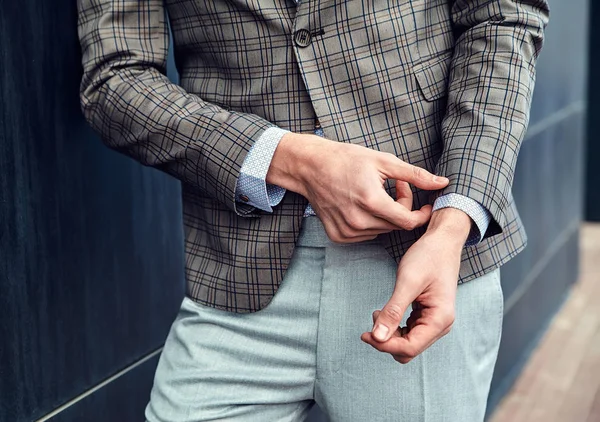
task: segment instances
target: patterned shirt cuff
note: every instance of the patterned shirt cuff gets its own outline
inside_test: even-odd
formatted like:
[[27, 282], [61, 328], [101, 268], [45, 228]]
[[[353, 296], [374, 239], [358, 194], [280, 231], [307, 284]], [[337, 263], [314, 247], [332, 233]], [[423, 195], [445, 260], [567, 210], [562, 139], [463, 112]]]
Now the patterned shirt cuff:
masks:
[[473, 224], [465, 246], [471, 246], [475, 245], [481, 241], [488, 227], [492, 217], [488, 210], [476, 201], [472, 199], [462, 195], [454, 193], [450, 193], [437, 198], [433, 206], [433, 211], [449, 207], [459, 209], [469, 215], [475, 224]]
[[264, 131], [260, 137], [254, 144], [248, 153], [242, 165], [236, 186], [236, 200], [267, 212], [273, 212], [272, 207], [280, 203], [287, 189], [271, 184], [266, 183], [266, 176], [275, 151], [282, 137], [289, 131], [276, 127], [271, 127]]

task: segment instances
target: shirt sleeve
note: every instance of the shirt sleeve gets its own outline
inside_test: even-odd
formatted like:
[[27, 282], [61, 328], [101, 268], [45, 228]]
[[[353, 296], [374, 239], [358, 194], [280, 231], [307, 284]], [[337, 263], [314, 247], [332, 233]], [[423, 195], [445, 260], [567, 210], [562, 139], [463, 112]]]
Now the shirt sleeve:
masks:
[[273, 212], [272, 207], [280, 203], [286, 191], [284, 188], [266, 182], [267, 173], [275, 151], [282, 137], [289, 131], [276, 127], [271, 127], [264, 131], [254, 144], [248, 153], [242, 165], [236, 187], [236, 200], [267, 212]]
[[473, 246], [480, 242], [486, 232], [492, 217], [489, 211], [479, 203], [472, 199], [462, 195], [454, 193], [450, 193], [439, 197], [434, 201], [433, 211], [445, 208], [454, 208], [459, 209], [469, 215], [474, 223], [466, 243], [466, 246]]

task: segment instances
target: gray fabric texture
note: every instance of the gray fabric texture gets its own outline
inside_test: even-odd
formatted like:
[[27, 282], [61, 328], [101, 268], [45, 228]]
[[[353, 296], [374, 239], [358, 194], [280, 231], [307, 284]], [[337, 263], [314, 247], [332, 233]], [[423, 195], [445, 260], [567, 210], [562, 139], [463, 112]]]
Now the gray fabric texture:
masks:
[[329, 241], [317, 217], [307, 217], [290, 265], [281, 287], [270, 304], [259, 312], [246, 314], [228, 312], [203, 305], [186, 298], [172, 327], [159, 363], [146, 417], [149, 422], [197, 422], [201, 421], [262, 422], [302, 421], [316, 401], [332, 422], [382, 422], [405, 421], [436, 422], [483, 422], [487, 397], [499, 346], [503, 312], [503, 301], [498, 270], [458, 287], [456, 320], [451, 332], [407, 365], [402, 365], [360, 341], [360, 334], [372, 328], [371, 312], [384, 306], [391, 295], [395, 280], [396, 264], [378, 241], [342, 246]]

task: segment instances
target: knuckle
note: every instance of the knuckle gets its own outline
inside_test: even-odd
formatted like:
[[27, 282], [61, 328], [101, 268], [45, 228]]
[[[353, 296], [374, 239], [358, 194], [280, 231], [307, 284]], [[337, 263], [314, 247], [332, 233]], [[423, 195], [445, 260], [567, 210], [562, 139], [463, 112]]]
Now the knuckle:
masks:
[[398, 277], [402, 276], [403, 283], [407, 286], [414, 288], [416, 288], [421, 285], [421, 279], [419, 273], [416, 272], [416, 270], [410, 269], [405, 270], [399, 267], [397, 271]]
[[395, 321], [399, 321], [402, 319], [403, 313], [401, 309], [398, 305], [392, 304], [384, 308], [383, 312], [386, 317], [391, 320]]
[[406, 218], [405, 223], [405, 229], [411, 231], [417, 228], [418, 226], [417, 222], [413, 219], [409, 218]]
[[412, 214], [408, 214], [410, 215], [402, 215], [399, 219], [399, 223], [400, 225], [404, 230], [411, 231], [418, 227], [418, 223], [417, 221]]
[[349, 226], [349, 227], [355, 230], [362, 231], [367, 229], [364, 219], [357, 215], [351, 215], [347, 218], [347, 222]]
[[347, 238], [340, 234], [339, 234], [335, 236], [330, 239], [335, 243], [344, 244], [342, 243], [347, 243]]
[[414, 359], [418, 354], [418, 351], [413, 347], [408, 346], [404, 354], [404, 357], [410, 360]]
[[354, 236], [354, 230], [349, 226], [344, 226], [340, 229], [341, 235], [341, 237], [346, 241]]
[[394, 360], [401, 364], [406, 364], [410, 362], [413, 359], [402, 355], [396, 355], [392, 357], [394, 358]]
[[442, 316], [440, 320], [440, 324], [442, 328], [443, 328], [445, 332], [446, 330], [449, 332], [455, 320], [455, 316], [454, 312], [450, 311], [446, 311]]
[[334, 229], [326, 229], [326, 232], [328, 236], [330, 239], [331, 240], [336, 243], [341, 243], [342, 241], [343, 240], [341, 235], [337, 229], [333, 230]]
[[414, 166], [412, 168], [413, 176], [418, 179], [422, 179], [424, 176], [424, 171], [420, 167]]
[[368, 193], [362, 196], [361, 204], [363, 208], [369, 211], [371, 211], [375, 210], [376, 206], [376, 198], [372, 193]]
[[397, 225], [403, 229], [407, 230], [407, 224], [408, 222], [406, 218], [404, 217], [398, 217], [395, 222]]
[[386, 166], [393, 166], [398, 164], [399, 158], [395, 155], [391, 153], [387, 152], [380, 151], [376, 151], [381, 164], [381, 165]]
[[333, 235], [329, 236], [331, 240], [335, 243], [341, 243], [341, 237], [340, 237], [336, 234], [337, 235]]

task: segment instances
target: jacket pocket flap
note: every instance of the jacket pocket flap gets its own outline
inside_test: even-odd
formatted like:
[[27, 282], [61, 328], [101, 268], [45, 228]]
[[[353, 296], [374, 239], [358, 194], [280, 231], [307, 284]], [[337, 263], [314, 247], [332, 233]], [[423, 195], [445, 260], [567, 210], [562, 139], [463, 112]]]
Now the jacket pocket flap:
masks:
[[418, 84], [425, 99], [429, 101], [433, 101], [441, 97], [446, 94], [447, 88], [449, 69], [452, 56], [452, 50], [450, 50], [418, 63], [414, 68], [413, 71]]

